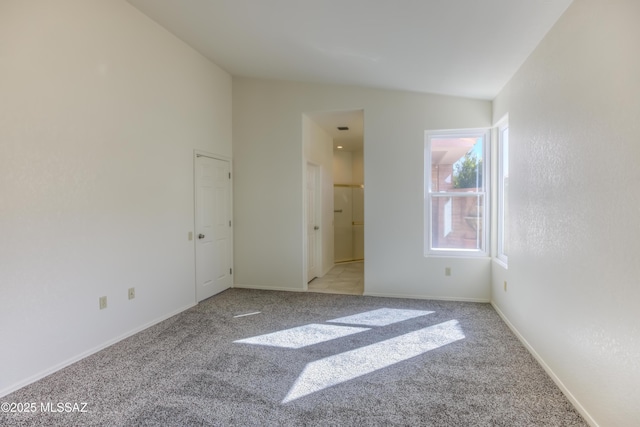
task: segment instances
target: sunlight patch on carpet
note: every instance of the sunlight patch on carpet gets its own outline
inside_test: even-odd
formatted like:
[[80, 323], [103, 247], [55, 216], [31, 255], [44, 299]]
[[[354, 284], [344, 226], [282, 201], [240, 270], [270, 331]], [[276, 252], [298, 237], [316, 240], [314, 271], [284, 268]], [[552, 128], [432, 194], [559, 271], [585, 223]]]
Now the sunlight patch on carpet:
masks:
[[464, 334], [457, 320], [453, 320], [401, 335], [390, 339], [308, 363], [282, 402], [284, 404], [316, 392], [376, 371], [420, 355], [432, 350], [465, 338]]
[[350, 335], [369, 330], [369, 328], [316, 324], [310, 324], [302, 326], [240, 340], [234, 341], [236, 343], [250, 344], [279, 347], [297, 349]]
[[370, 326], [384, 326], [426, 315], [434, 313], [433, 311], [429, 311], [405, 309], [382, 308], [375, 310], [369, 311], [357, 314], [330, 320], [327, 322]]

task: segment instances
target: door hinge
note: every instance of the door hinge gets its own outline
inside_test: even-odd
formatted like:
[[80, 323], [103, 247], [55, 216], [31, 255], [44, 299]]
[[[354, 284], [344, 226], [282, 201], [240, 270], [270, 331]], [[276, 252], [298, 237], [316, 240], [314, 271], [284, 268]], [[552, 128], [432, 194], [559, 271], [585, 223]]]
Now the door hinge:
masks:
[[229, 227], [233, 226], [232, 225], [232, 223], [230, 219], [229, 221]]
[[229, 171], [228, 176], [230, 180], [231, 178], [231, 174]]
[[232, 268], [230, 268], [230, 274], [232, 274]]

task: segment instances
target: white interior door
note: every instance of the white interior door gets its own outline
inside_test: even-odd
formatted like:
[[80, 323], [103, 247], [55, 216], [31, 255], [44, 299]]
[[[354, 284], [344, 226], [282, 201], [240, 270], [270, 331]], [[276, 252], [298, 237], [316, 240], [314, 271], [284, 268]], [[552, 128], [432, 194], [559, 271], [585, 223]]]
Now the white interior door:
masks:
[[318, 166], [311, 164], [307, 164], [306, 203], [307, 203], [306, 210], [307, 247], [307, 282], [313, 280], [318, 274], [318, 242], [319, 220], [317, 199]]
[[231, 203], [231, 195], [230, 162], [198, 154], [196, 158], [195, 189], [195, 235], [196, 257], [196, 296], [198, 302], [210, 297], [232, 286]]

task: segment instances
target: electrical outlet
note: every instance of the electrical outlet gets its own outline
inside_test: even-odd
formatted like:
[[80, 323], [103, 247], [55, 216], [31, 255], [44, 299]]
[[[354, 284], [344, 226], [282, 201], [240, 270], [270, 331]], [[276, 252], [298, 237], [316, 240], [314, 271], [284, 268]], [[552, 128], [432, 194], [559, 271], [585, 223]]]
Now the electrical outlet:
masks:
[[507, 290], [507, 281], [505, 280], [503, 285], [505, 293]]
[[450, 267], [446, 267], [445, 270], [445, 276], [451, 276], [451, 269]]
[[101, 310], [107, 308], [107, 296], [103, 296], [99, 298], [99, 307]]
[[128, 289], [128, 299], [131, 300], [135, 298], [135, 289], [136, 288], [132, 287]]

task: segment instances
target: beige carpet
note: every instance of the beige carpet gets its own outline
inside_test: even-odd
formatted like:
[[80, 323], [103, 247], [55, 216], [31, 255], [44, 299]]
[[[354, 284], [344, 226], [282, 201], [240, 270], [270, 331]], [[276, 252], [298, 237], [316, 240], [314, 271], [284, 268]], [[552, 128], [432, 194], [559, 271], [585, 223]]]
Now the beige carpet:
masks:
[[[1, 399], [2, 402], [35, 402], [38, 410], [32, 413], [0, 413], [0, 425], [23, 426], [156, 426], [368, 426], [381, 425], [428, 426], [586, 426], [577, 412], [488, 304], [398, 299], [312, 293], [294, 293], [231, 289], [187, 311]], [[86, 403], [85, 412], [50, 412], [60, 403]]]

